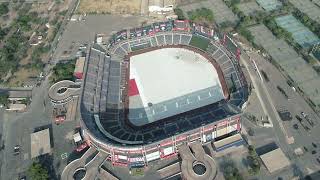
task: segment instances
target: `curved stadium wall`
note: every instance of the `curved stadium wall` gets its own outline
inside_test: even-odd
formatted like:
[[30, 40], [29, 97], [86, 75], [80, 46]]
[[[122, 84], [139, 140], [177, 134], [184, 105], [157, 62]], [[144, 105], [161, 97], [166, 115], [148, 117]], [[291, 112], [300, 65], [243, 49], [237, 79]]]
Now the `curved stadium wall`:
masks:
[[[107, 51], [97, 45], [91, 48], [87, 63], [84, 87], [80, 106], [82, 118], [81, 124], [84, 136], [87, 141], [94, 146], [110, 154], [110, 160], [116, 165], [122, 165], [135, 164], [146, 165], [149, 161], [171, 157], [176, 155], [179, 144], [199, 140], [203, 143], [224, 137], [228, 134], [236, 133], [240, 131], [241, 127], [240, 121], [241, 107], [245, 102], [247, 98], [246, 84], [235, 58], [225, 47], [218, 42], [194, 29], [189, 28], [182, 31], [176, 31], [177, 28], [169, 28], [175, 25], [175, 21], [171, 21], [161, 23], [167, 26], [159, 32], [156, 28], [160, 23], [151, 25], [154, 27], [145, 30], [148, 32], [141, 36], [134, 37], [134, 32], [139, 32], [139, 29], [120, 31], [113, 37]], [[126, 121], [127, 97], [125, 87], [127, 81], [128, 69], [129, 64], [128, 60], [130, 56], [148, 51], [167, 47], [179, 47], [194, 50], [211, 61], [218, 73], [225, 99], [216, 103], [174, 116], [161, 121], [144, 126], [142, 129], [133, 127]], [[209, 43], [205, 50], [202, 46], [197, 48], [192, 41], [193, 37], [204, 39]], [[119, 88], [119, 96], [114, 96], [113, 88]], [[137, 49], [137, 42], [141, 44]]]

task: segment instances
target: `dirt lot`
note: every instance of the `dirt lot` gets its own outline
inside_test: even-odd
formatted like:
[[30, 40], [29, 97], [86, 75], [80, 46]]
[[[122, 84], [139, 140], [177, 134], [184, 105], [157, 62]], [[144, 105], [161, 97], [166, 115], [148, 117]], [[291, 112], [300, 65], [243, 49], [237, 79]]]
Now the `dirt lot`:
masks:
[[39, 76], [39, 70], [32, 69], [20, 68], [13, 74], [15, 75], [11, 77], [7, 83], [8, 86], [11, 87], [23, 86], [24, 84], [28, 84], [28, 81], [29, 83], [31, 77], [35, 77]]
[[91, 14], [92, 13], [96, 13], [101, 14], [99, 13], [124, 14], [140, 14], [141, 0], [81, 0], [77, 12], [82, 14], [83, 13]]

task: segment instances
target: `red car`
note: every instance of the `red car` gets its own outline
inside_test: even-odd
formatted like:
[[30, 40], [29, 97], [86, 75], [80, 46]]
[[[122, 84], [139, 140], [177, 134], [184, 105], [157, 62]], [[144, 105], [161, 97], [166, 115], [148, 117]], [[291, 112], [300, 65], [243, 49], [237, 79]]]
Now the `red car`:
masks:
[[66, 118], [66, 116], [64, 115], [58, 115], [57, 117], [56, 115], [55, 122], [57, 124], [59, 124], [64, 122]]
[[88, 145], [85, 141], [84, 143], [78, 146], [76, 150], [78, 152], [80, 152], [87, 147], [88, 147]]

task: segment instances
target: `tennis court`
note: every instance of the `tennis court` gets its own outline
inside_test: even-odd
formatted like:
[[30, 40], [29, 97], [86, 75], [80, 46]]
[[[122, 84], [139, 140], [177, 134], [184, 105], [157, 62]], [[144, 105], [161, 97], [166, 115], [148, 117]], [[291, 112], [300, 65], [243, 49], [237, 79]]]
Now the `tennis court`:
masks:
[[284, 15], [286, 16], [282, 16], [275, 18], [276, 23], [281, 27], [292, 34], [293, 39], [302, 47], [304, 48], [308, 48], [314, 45], [315, 44], [319, 43], [319, 38], [292, 15]]
[[256, 0], [259, 5], [265, 10], [269, 12], [270, 11], [276, 10], [280, 8], [281, 6], [282, 8], [282, 3], [280, 1], [276, 0]]

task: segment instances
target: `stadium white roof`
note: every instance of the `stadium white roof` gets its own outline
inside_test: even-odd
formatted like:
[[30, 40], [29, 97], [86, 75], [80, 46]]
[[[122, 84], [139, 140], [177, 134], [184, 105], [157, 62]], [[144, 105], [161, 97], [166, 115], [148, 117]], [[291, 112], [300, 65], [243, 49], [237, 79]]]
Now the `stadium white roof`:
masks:
[[[204, 57], [199, 54], [187, 49], [179, 48], [164, 48], [137, 55], [131, 57], [130, 62], [130, 79], [135, 79], [139, 92], [143, 107], [145, 110], [150, 123], [151, 122], [171, 116], [207, 105], [214, 103], [224, 98], [217, 72], [213, 65]], [[141, 116], [136, 114], [134, 116], [131, 112], [131, 118]], [[153, 107], [149, 107], [151, 103]]]

